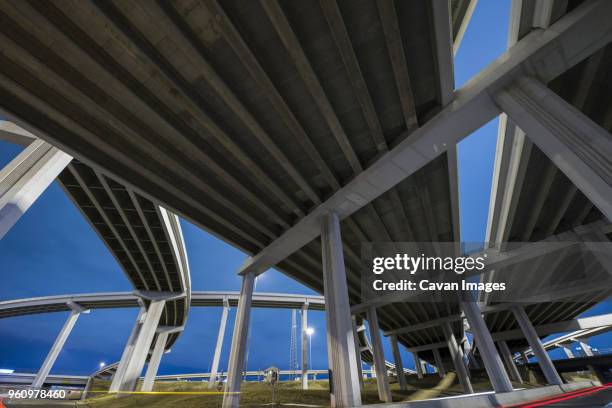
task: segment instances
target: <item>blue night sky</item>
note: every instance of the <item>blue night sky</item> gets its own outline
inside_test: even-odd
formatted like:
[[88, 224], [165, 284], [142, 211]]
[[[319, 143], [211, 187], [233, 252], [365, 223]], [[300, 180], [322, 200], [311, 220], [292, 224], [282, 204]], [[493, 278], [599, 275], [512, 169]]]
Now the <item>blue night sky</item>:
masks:
[[[110, 253], [57, 184], [53, 184], [0, 242], [0, 261], [2, 277], [0, 300], [58, 294], [132, 290], [130, 284]], [[137, 313], [136, 309], [95, 310], [80, 317], [51, 373], [86, 375], [96, 370], [100, 362], [112, 363], [119, 359]], [[461, 228], [463, 241], [484, 241], [497, 131], [496, 118], [459, 144], [459, 161]], [[0, 368], [10, 368], [20, 372], [36, 372], [64, 322], [67, 312], [0, 319]], [[455, 61], [456, 87], [460, 86], [505, 50], [510, 0], [480, 0]], [[181, 221], [189, 258], [193, 290], [239, 290], [240, 281], [235, 272], [246, 256], [187, 222]], [[221, 308], [192, 308], [185, 330], [171, 352], [162, 359], [159, 374], [209, 371], [221, 313]], [[290, 356], [291, 314], [289, 310], [253, 309], [248, 369], [259, 369], [274, 365], [288, 369]], [[312, 368], [327, 369], [324, 312], [309, 312], [309, 325], [316, 330], [312, 338]], [[307, 293], [312, 291], [271, 269], [258, 279], [256, 290], [263, 292]], [[0, 141], [0, 166], [5, 166], [22, 148]], [[232, 309], [225, 339], [220, 369], [226, 370], [234, 315]], [[592, 339], [592, 345], [600, 348], [611, 343], [609, 335]], [[405, 366], [414, 367], [412, 356], [403, 351]], [[597, 314], [609, 311], [609, 307], [602, 305], [588, 314]], [[384, 338], [386, 359], [392, 359], [388, 341]]]

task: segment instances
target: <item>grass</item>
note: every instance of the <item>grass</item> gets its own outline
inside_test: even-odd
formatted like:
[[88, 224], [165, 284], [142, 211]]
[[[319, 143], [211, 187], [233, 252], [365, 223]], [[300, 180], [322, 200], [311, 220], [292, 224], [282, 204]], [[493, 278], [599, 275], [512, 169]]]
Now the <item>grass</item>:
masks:
[[[175, 392], [184, 394], [163, 395], [157, 394], [137, 394], [120, 397], [104, 393], [108, 388], [108, 382], [98, 382], [92, 385], [92, 392], [87, 400], [75, 402], [73, 406], [85, 408], [139, 408], [148, 407], [155, 408], [178, 407], [185, 408], [220, 407], [223, 398], [221, 394], [209, 395], [196, 394], [217, 390], [209, 390], [207, 382], [183, 381], [160, 381], [155, 384], [154, 392]], [[391, 387], [393, 402], [410, 401], [457, 395], [463, 393], [454, 373], [449, 373], [443, 379], [435, 375], [428, 375], [421, 379], [408, 375], [408, 390], [400, 390], [398, 384], [393, 381]], [[277, 406], [293, 407], [306, 406], [326, 407], [330, 405], [327, 380], [309, 381], [309, 390], [302, 390], [300, 381], [289, 381], [281, 382], [276, 385], [274, 400]], [[271, 385], [259, 382], [244, 382], [242, 385], [240, 402], [243, 407], [261, 407], [273, 405], [273, 389]], [[379, 403], [376, 383], [376, 379], [366, 379], [364, 383], [362, 398], [363, 404]], [[472, 382], [475, 392], [489, 391], [492, 387], [486, 378], [474, 377]], [[7, 405], [23, 407], [40, 405], [21, 403]], [[49, 407], [53, 406], [48, 400], [44, 406]], [[521, 387], [532, 387], [536, 385], [525, 384]]]

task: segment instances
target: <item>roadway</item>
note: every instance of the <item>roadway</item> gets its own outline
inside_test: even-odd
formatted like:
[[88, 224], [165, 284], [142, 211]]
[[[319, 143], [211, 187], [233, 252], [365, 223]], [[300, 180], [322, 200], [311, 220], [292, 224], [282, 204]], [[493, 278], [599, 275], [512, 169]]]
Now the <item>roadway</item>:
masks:
[[[0, 302], [0, 318], [52, 312], [69, 311], [68, 302], [74, 302], [86, 309], [94, 309], [139, 307], [139, 296], [132, 292], [107, 292], [109, 293], [85, 294], [74, 294], [10, 300]], [[253, 296], [253, 307], [272, 308], [299, 309], [307, 302], [310, 310], [325, 310], [325, 302], [323, 296], [314, 295], [281, 294], [275, 293], [258, 293]], [[236, 307], [238, 303], [239, 292], [231, 291], [224, 292], [218, 291], [193, 291], [190, 301], [190, 305], [200, 307], [224, 307], [224, 300], [228, 301], [230, 307]]]
[[[0, 318], [14, 317], [34, 314], [70, 311], [69, 303], [73, 302], [88, 310], [96, 309], [127, 308], [139, 307], [139, 297], [133, 292], [113, 292], [111, 293], [83, 294], [74, 294], [10, 300], [0, 302]], [[311, 295], [268, 293], [254, 293], [252, 301], [252, 307], [265, 308], [300, 309], [307, 303], [309, 310], [321, 311], [325, 310], [325, 301], [323, 296]], [[239, 292], [230, 291], [226, 292], [218, 291], [192, 291], [190, 300], [192, 307], [224, 307], [226, 300], [229, 307], [238, 307]], [[370, 365], [373, 361], [373, 355], [370, 342], [366, 335], [364, 330], [360, 330], [358, 339], [362, 360]], [[35, 376], [31, 374], [17, 374], [0, 377], [0, 382], [9, 381], [17, 381], [22, 384], [30, 381]], [[94, 377], [102, 377], [111, 375], [117, 366], [117, 362], [106, 366], [92, 375]], [[47, 384], [61, 382], [65, 379], [81, 381], [82, 377], [62, 376], [49, 376]], [[180, 374], [180, 378], [200, 377], [211, 374]], [[389, 369], [394, 370], [396, 366], [387, 360], [386, 364]], [[413, 370], [405, 369], [405, 372], [413, 373]]]
[[525, 408], [548, 407], [586, 408], [600, 408], [605, 407], [609, 408], [612, 401], [612, 386], [609, 384], [603, 386], [593, 387], [564, 394], [542, 399], [536, 400], [522, 404], [507, 406], [503, 408]]

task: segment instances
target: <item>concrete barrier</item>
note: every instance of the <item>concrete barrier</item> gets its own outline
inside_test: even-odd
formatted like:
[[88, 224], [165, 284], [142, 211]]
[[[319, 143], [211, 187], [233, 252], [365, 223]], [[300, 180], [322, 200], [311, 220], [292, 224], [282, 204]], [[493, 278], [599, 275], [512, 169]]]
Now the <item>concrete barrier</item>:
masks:
[[597, 382], [586, 381], [560, 385], [553, 385], [521, 390], [516, 390], [512, 392], [496, 394], [492, 392], [473, 395], [467, 395], [418, 401], [380, 404], [370, 405], [371, 407], [398, 408], [487, 408], [504, 406], [522, 403], [549, 397], [581, 389], [601, 385]]

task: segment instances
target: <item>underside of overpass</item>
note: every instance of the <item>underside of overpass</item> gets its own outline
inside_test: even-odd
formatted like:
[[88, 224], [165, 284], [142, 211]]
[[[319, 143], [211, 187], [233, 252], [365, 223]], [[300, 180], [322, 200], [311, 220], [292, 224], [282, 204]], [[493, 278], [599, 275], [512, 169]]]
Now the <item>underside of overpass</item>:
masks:
[[[273, 267], [331, 299], [327, 257], [344, 262], [349, 304], [359, 320], [365, 318], [406, 347], [432, 363], [439, 348], [445, 362], [456, 358], [446, 349], [452, 336], [465, 345], [463, 313], [470, 319], [462, 301], [449, 297], [438, 303], [395, 302], [364, 308], [361, 295], [361, 245], [370, 242], [460, 242], [456, 143], [501, 113], [500, 126], [487, 234], [490, 244], [552, 240], [609, 241], [612, 194], [609, 133], [612, 129], [612, 31], [605, 17], [612, 10], [604, 1], [513, 1], [507, 52], [460, 89], [455, 90], [452, 61], [476, 2], [472, 1], [279, 1], [189, 0], [137, 2], [71, 0], [67, 2], [8, 1], [0, 5], [0, 112], [33, 134], [74, 157], [58, 178], [64, 189], [102, 239], [139, 292], [185, 293], [164, 303], [161, 326], [183, 327], [191, 303], [188, 268], [176, 213], [251, 256], [238, 272], [245, 277], [242, 292], [250, 299], [249, 278]], [[540, 326], [574, 319], [610, 293], [608, 285], [558, 301], [532, 303], [524, 307], [525, 320]], [[556, 129], [543, 136], [518, 127], [535, 126], [520, 112], [510, 112], [513, 95], [523, 96], [529, 109], [556, 94], [567, 113], [582, 112], [574, 127], [559, 131], [560, 115], [538, 121]], [[501, 333], [524, 328], [515, 310], [488, 296], [482, 302], [486, 331]], [[232, 355], [234, 367], [241, 365], [240, 326], [248, 327], [250, 303], [238, 311]], [[561, 268], [549, 255], [522, 285], [537, 285], [543, 269], [549, 274]], [[553, 154], [541, 144], [542, 136], [569, 146], [571, 159]], [[510, 338], [507, 343], [511, 352], [524, 350], [535, 339]], [[477, 354], [492, 362], [491, 346], [476, 343]], [[175, 342], [179, 332], [169, 332], [165, 349]], [[574, 266], [580, 270], [593, 266], [583, 259]], [[341, 256], [331, 254], [335, 235]], [[330, 228], [324, 234], [321, 219], [329, 219]], [[587, 144], [590, 133], [601, 139]], [[504, 275], [512, 273], [512, 266], [500, 270]], [[482, 311], [473, 309], [472, 320]]]
[[[76, 2], [69, 7], [52, 2], [14, 2], [1, 8], [2, 34], [6, 44], [0, 89], [4, 111], [34, 125], [67, 152], [79, 151], [70, 167], [59, 176], [63, 185], [118, 259], [137, 289], [160, 287], [150, 270], [163, 267], [141, 222], [152, 210], [146, 198], [153, 198], [245, 252], [254, 255], [291, 226], [424, 123], [449, 102], [453, 88], [451, 35], [457, 38], [469, 1], [453, 1], [448, 10], [426, 1], [400, 2], [261, 2], [160, 2], [144, 5], [121, 2]], [[456, 186], [456, 153], [442, 155], [341, 223], [351, 302], [359, 304], [359, 259], [362, 241], [452, 241], [458, 238], [458, 207], [451, 197]], [[280, 270], [322, 294], [321, 240], [316, 239], [277, 265]], [[459, 312], [456, 301], [430, 306], [395, 304], [382, 307], [378, 313], [383, 330]], [[402, 344], [416, 346], [444, 340], [440, 329], [433, 328], [399, 337]], [[104, 210], [123, 236], [123, 243], [102, 218]], [[181, 323], [169, 309], [164, 318]], [[128, 228], [141, 236], [131, 241]], [[462, 325], [454, 327], [461, 336]]]
[[[487, 242], [530, 242], [548, 240], [554, 236], [563, 236], [567, 240], [581, 241], [574, 229], [606, 219], [593, 203], [549, 158], [537, 145], [531, 142], [512, 120], [500, 124], [494, 180], [491, 198], [487, 236]], [[607, 131], [612, 133], [612, 44], [608, 44], [585, 58], [573, 67], [552, 79], [546, 86]], [[610, 295], [610, 291], [604, 285], [601, 291], [593, 291], [554, 302], [542, 302], [527, 306], [526, 311], [532, 323], [540, 325], [557, 321], [573, 319]], [[579, 260], [572, 268], [561, 264], [553, 254], [534, 266], [533, 278], [525, 281], [523, 288], [539, 284], [543, 276], [554, 276], [570, 281], [573, 274], [593, 267], [592, 257]], [[534, 30], [542, 27], [542, 22], [538, 23], [536, 2], [521, 2], [522, 8], [512, 16], [508, 45], [513, 45]], [[520, 328], [512, 312], [506, 310], [496, 313], [487, 314], [486, 321], [492, 333]], [[580, 1], [554, 2], [547, 24], [552, 24], [584, 2]], [[518, 351], [528, 345], [525, 340], [512, 340], [507, 343], [512, 351]], [[612, 237], [609, 233], [589, 236], [588, 240], [607, 241]], [[510, 267], [506, 273], [511, 275], [514, 270]]]
[[[102, 175], [77, 160], [73, 160], [59, 176], [59, 181], [61, 186], [102, 240], [121, 267], [135, 289], [139, 291], [185, 293], [185, 297], [166, 302], [159, 325], [179, 327], [185, 325], [189, 310], [191, 293], [188, 261], [178, 218], [131, 189]], [[170, 349], [180, 334], [180, 332], [169, 335], [166, 348]]]

